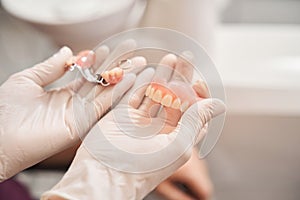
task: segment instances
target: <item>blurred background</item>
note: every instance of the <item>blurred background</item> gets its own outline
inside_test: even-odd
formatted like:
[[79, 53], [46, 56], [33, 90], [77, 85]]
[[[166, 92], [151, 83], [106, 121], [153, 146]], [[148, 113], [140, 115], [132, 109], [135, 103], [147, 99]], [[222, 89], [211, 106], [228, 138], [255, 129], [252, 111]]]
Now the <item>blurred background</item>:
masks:
[[[111, 35], [123, 30], [136, 27], [155, 26], [174, 29], [189, 35], [200, 43], [216, 63], [226, 91], [228, 111], [224, 128], [218, 143], [207, 159], [215, 190], [214, 199], [223, 200], [268, 200], [300, 200], [300, 149], [299, 145], [300, 135], [300, 0], [144, 0], [113, 1], [93, 0], [82, 6], [82, 1], [42, 1], [26, 0], [22, 1], [2, 0], [0, 10], [0, 83], [4, 82], [10, 75], [45, 59], [63, 45], [69, 45], [75, 51], [96, 46], [100, 42]], [[33, 196], [37, 198], [44, 191], [52, 187], [62, 175], [66, 166], [54, 166], [46, 170], [40, 165], [19, 174], [17, 178], [28, 186]], [[80, 12], [74, 12], [80, 8]]]

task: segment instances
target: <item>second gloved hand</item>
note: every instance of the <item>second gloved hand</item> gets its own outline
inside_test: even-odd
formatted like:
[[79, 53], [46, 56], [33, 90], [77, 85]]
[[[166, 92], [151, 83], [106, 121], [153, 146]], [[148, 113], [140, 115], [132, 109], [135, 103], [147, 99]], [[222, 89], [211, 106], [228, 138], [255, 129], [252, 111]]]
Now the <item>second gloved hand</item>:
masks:
[[[191, 150], [201, 134], [204, 126], [209, 120], [225, 111], [224, 105], [220, 100], [214, 99], [207, 99], [196, 103], [187, 110], [181, 118], [178, 124], [174, 125], [170, 124], [161, 117], [152, 117], [143, 108], [151, 103], [148, 100], [142, 107], [145, 91], [147, 86], [151, 80], [154, 73], [152, 69], [147, 69], [140, 74], [131, 90], [124, 96], [119, 105], [102, 118], [92, 129], [83, 142], [78, 150], [71, 166], [60, 182], [51, 190], [43, 194], [42, 200], [59, 200], [63, 199], [82, 200], [111, 199], [141, 199], [152, 190], [161, 182], [172, 174], [190, 158], [191, 154]], [[159, 133], [169, 132], [169, 134], [159, 134]]]

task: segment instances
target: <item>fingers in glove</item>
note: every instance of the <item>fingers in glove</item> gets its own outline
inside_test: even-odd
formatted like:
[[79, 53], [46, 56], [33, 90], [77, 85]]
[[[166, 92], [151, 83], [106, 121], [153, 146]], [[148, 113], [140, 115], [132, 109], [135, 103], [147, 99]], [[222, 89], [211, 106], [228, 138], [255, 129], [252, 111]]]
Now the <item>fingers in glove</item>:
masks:
[[176, 56], [173, 54], [169, 54], [165, 56], [164, 56], [160, 62], [158, 67], [157, 67], [155, 75], [153, 79], [153, 81], [162, 81], [168, 82], [172, 76], [175, 66], [176, 68], [177, 60], [177, 56]]
[[[187, 84], [191, 83], [193, 76], [193, 70], [194, 72], [193, 66], [186, 60], [190, 60], [194, 57], [191, 53], [187, 52], [183, 52], [181, 56], [179, 57], [178, 57], [174, 72], [170, 81], [179, 81]], [[171, 108], [172, 107], [164, 107], [158, 115], [158, 117], [162, 118], [167, 121], [168, 125], [176, 126], [178, 123], [182, 115], [182, 113], [180, 110]]]
[[[94, 86], [89, 92], [86, 96], [87, 99], [94, 99], [94, 97], [99, 95], [100, 94], [104, 91], [112, 87], [115, 87], [115, 85], [105, 86], [99, 85], [94, 84]], [[145, 67], [146, 63], [146, 62], [145, 58], [141, 57], [135, 57], [131, 59], [131, 64], [130, 68], [139, 68], [141, 70]], [[121, 83], [122, 82], [116, 84], [116, 85], [121, 84]]]
[[113, 105], [131, 88], [134, 83], [136, 76], [135, 74], [126, 74], [122, 80], [118, 84], [113, 87], [109, 87], [101, 92], [100, 94], [95, 94], [94, 98], [90, 101], [94, 103], [97, 118], [99, 119], [101, 116], [107, 112], [109, 108]]
[[38, 85], [42, 87], [44, 87], [55, 81], [64, 75], [66, 71], [65, 62], [72, 56], [72, 52], [71, 49], [67, 47], [63, 47], [55, 54], [51, 57], [45, 61], [36, 65], [35, 66], [24, 71], [23, 70], [23, 75], [27, 77], [29, 79], [33, 81]]
[[210, 96], [209, 91], [207, 85], [204, 81], [200, 79], [201, 80], [196, 81], [196, 82], [193, 86], [194, 91], [195, 91], [200, 98], [208, 98]]
[[[153, 81], [166, 82], [168, 82], [172, 75], [177, 62], [177, 57], [173, 54], [169, 54], [165, 56], [164, 56], [160, 62], [159, 66], [157, 68], [154, 76]], [[153, 101], [149, 98], [145, 97], [139, 109], [140, 110], [146, 113], [150, 113], [151, 111], [151, 116], [156, 116], [160, 108], [160, 104]]]
[[190, 52], [186, 51], [182, 53], [182, 54], [178, 59], [171, 81], [175, 81], [175, 80], [184, 82], [191, 83], [193, 76], [194, 69], [193, 68], [192, 64], [187, 61], [194, 59], [193, 58], [193, 54]]
[[[101, 46], [95, 50], [96, 56], [96, 62], [93, 67], [92, 70], [94, 74], [100, 73], [111, 68], [116, 67], [116, 63], [117, 63], [122, 60], [127, 59], [132, 55], [130, 54], [122, 55], [129, 51], [133, 50], [136, 45], [135, 41], [133, 40], [126, 40], [121, 43], [110, 53], [109, 54], [109, 49], [106, 45]], [[79, 95], [82, 97], [86, 97], [94, 89], [95, 85], [94, 83], [89, 83], [87, 80], [86, 82], [79, 91]], [[100, 93], [102, 89], [105, 89], [103, 87], [96, 87], [99, 89], [101, 88]], [[117, 61], [111, 64], [111, 61], [115, 61], [113, 60], [119, 60]]]
[[213, 118], [225, 112], [225, 105], [221, 100], [217, 99], [213, 99], [209, 98], [211, 99], [205, 99], [197, 102], [190, 107], [183, 115], [177, 127], [177, 132], [180, 134], [185, 134], [190, 135], [193, 140], [193, 144], [195, 144], [199, 134], [200, 134], [202, 129], [206, 123], [207, 123]]
[[148, 68], [146, 69], [138, 75], [134, 85], [126, 94], [122, 99], [119, 104], [128, 105], [136, 109], [138, 108], [143, 100], [146, 89], [151, 81], [155, 72], [154, 69], [150, 68]]
[[[104, 61], [107, 57], [109, 53], [109, 48], [106, 46], [102, 46], [98, 48], [97, 48], [95, 53], [96, 55], [96, 64], [94, 64], [92, 70], [95, 75], [96, 73], [100, 67], [100, 66]], [[85, 80], [78, 92], [78, 93], [81, 97], [85, 97], [93, 88], [95, 85], [95, 83], [91, 83]]]
[[[103, 63], [102, 66], [98, 68], [97, 73], [100, 73], [107, 70], [111, 69], [115, 67], [121, 67], [123, 66], [123, 69], [124, 73], [132, 73], [137, 74], [145, 68], [146, 62], [145, 58], [142, 56], [136, 56], [134, 57], [135, 52], [133, 51], [136, 47], [136, 43], [134, 39], [129, 39], [124, 41], [117, 46], [112, 53], [110, 53]], [[121, 63], [126, 60], [131, 60], [130, 64], [125, 63], [126, 66], [124, 67]]]
[[82, 77], [80, 78], [75, 80], [71, 82], [64, 87], [67, 89], [69, 89], [75, 93], [79, 93], [79, 91], [86, 82], [86, 80]]
[[107, 70], [107, 66], [114, 65], [110, 62], [117, 60], [121, 61], [131, 57], [133, 57], [133, 50], [135, 49], [136, 45], [136, 44], [135, 40], [131, 39], [129, 39], [122, 42], [108, 55], [107, 59], [103, 62], [102, 67], [100, 67], [98, 72], [103, 72], [101, 71]]
[[106, 45], [102, 45], [104, 46], [101, 46], [95, 50], [96, 59], [95, 63], [92, 68], [93, 73], [94, 72], [99, 72], [96, 70], [100, 69], [100, 68], [108, 56], [109, 56], [110, 50]]

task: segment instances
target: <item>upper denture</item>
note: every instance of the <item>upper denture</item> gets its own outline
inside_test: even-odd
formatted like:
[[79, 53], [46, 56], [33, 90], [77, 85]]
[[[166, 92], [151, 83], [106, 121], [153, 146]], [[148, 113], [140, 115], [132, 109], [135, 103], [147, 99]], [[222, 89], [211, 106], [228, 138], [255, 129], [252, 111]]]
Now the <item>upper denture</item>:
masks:
[[168, 94], [167, 94], [162, 98], [161, 103], [161, 104], [167, 107], [171, 107], [173, 100], [172, 96]]
[[157, 82], [152, 82], [148, 87], [146, 90], [145, 96], [147, 96], [155, 102], [162, 104], [164, 106], [169, 107], [180, 110], [183, 112], [192, 104], [196, 101], [197, 94], [194, 91], [190, 84], [179, 81], [173, 81], [171, 82], [166, 84], [162, 84]]

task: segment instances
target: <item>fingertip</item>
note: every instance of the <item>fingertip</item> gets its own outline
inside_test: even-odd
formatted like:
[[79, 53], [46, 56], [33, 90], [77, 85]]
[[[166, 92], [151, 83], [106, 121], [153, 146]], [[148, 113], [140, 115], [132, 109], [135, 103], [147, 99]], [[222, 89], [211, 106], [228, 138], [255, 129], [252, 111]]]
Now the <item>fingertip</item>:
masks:
[[101, 46], [97, 48], [96, 47], [95, 53], [96, 51], [96, 55], [97, 55], [101, 53], [102, 54], [108, 55], [110, 51], [109, 47], [105, 45], [103, 45]]
[[137, 67], [146, 65], [147, 62], [145, 57], [141, 56], [137, 56], [133, 58], [132, 57], [132, 62], [133, 66], [137, 66]]
[[161, 64], [164, 64], [172, 66], [176, 64], [177, 60], [177, 56], [173, 54], [169, 53], [171, 54], [168, 54], [162, 58]]
[[102, 45], [97, 49], [101, 49], [105, 51], [110, 51], [109, 47], [106, 45]]
[[70, 59], [73, 54], [71, 49], [69, 47], [65, 46], [52, 56], [46, 60], [36, 65], [28, 70], [29, 74], [26, 76], [35, 82], [39, 85], [43, 87], [55, 81], [65, 74], [66, 70], [66, 62]]
[[190, 51], [186, 51], [182, 52], [182, 54], [183, 58], [187, 60], [188, 61], [192, 61], [194, 57], [193, 53]]
[[63, 46], [59, 51], [59, 55], [60, 54], [68, 56], [72, 56], [73, 54], [72, 50], [67, 46]]
[[202, 80], [199, 80], [195, 82], [192, 87], [199, 97], [204, 98], [208, 98], [209, 96], [209, 91], [206, 83]]
[[68, 47], [67, 46], [63, 46], [60, 50], [51, 57], [44, 62], [51, 64], [52, 65], [66, 66], [65, 65], [65, 64], [70, 57], [71, 59], [71, 57], [73, 54], [72, 50]]
[[164, 56], [156, 67], [156, 71], [154, 79], [156, 81], [160, 81], [165, 82], [169, 81], [169, 80], [172, 76], [174, 69], [177, 63], [177, 56], [176, 56], [173, 54], [168, 54]]
[[133, 39], [128, 39], [126, 40], [125, 40], [118, 44], [116, 48], [114, 49], [114, 53], [116, 53], [120, 55], [120, 53], [122, 54], [126, 52], [134, 49], [134, 47], [135, 49], [137, 45], [135, 40]]

